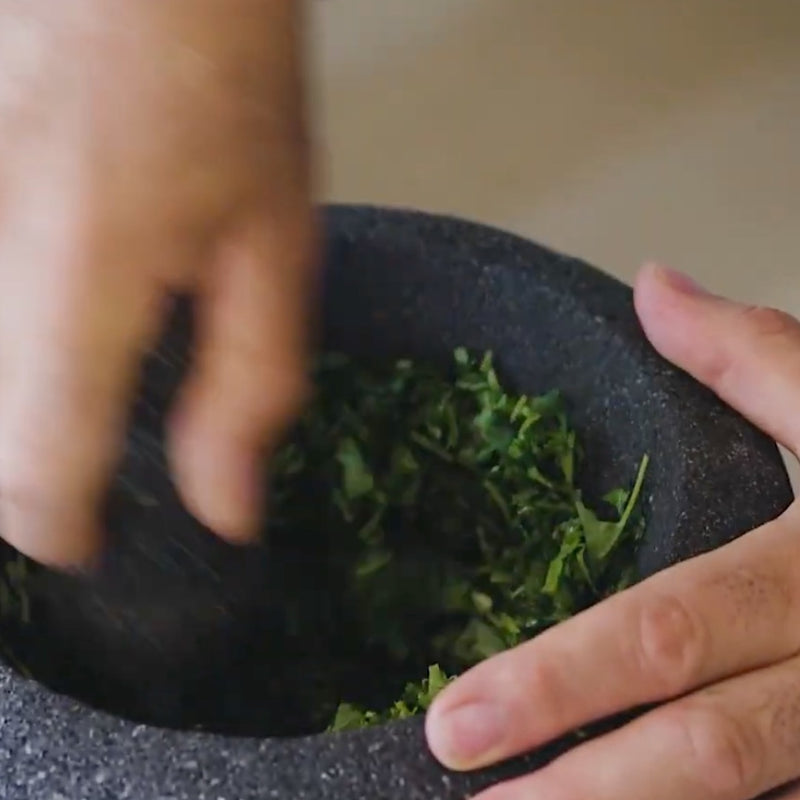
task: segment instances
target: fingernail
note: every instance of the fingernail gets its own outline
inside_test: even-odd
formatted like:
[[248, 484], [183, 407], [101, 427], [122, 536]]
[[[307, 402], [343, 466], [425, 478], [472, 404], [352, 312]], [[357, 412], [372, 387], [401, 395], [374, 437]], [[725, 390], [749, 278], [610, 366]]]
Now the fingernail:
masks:
[[706, 296], [711, 294], [706, 290], [691, 277], [685, 273], [659, 265], [650, 265], [649, 269], [651, 270], [657, 280], [669, 288], [679, 293], [691, 296]]
[[262, 468], [258, 454], [237, 445], [226, 437], [207, 433], [202, 439], [198, 439], [191, 455], [184, 450], [182, 455], [192, 460], [184, 466], [185, 492], [194, 513], [214, 532], [232, 542], [246, 544], [254, 541], [258, 535], [263, 508]]
[[448, 768], [456, 770], [472, 769], [490, 764], [503, 743], [507, 731], [506, 716], [501, 707], [486, 703], [471, 703], [442, 712], [435, 712], [428, 718], [427, 731], [428, 743], [435, 757]]
[[221, 444], [210, 450], [207, 457], [209, 470], [214, 472], [209, 477], [208, 485], [210, 492], [208, 499], [209, 516], [217, 532], [229, 539], [242, 542], [252, 541], [257, 535], [261, 507], [259, 478], [261, 471], [256, 455], [238, 448], [231, 444]]

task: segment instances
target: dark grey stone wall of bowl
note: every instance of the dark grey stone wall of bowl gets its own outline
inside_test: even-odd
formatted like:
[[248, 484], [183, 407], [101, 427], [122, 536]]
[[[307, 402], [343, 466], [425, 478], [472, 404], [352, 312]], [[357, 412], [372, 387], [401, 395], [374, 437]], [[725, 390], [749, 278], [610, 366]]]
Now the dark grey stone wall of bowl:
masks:
[[[662, 362], [644, 341], [635, 318], [629, 289], [583, 264], [509, 235], [460, 221], [411, 213], [351, 207], [330, 210], [325, 330], [327, 342], [365, 356], [412, 355], [443, 359], [458, 345], [495, 350], [503, 373], [526, 392], [563, 388], [587, 448], [583, 483], [592, 493], [631, 480], [643, 452], [653, 458], [647, 488], [649, 531], [641, 562], [646, 573], [721, 544], [780, 513], [791, 500], [788, 480], [774, 445], [692, 381]], [[0, 797], [12, 800], [321, 800], [459, 800], [498, 777], [497, 770], [470, 776], [448, 774], [427, 755], [419, 719], [355, 734], [265, 741], [166, 730], [126, 722], [24, 681], [3, 665], [0, 672]], [[229, 552], [176, 508], [174, 496], [156, 510], [142, 508], [124, 497], [110, 504], [117, 531], [104, 573], [81, 586], [60, 582], [60, 601], [84, 627], [89, 638], [108, 635], [100, 618], [110, 608], [136, 616], [113, 643], [120, 653], [136, 655], [147, 636], [172, 637], [177, 626], [186, 631], [187, 654], [202, 657], [203, 635], [229, 636], [226, 627], [194, 637], [193, 626], [218, 624], [206, 611], [213, 607], [221, 573], [228, 601], [232, 597], [246, 615], [261, 563]], [[148, 368], [122, 475], [148, 491], [165, 493], [166, 475], [159, 441], [162, 413], [187, 360], [189, 325], [181, 315]], [[124, 679], [146, 685], [159, 661], [132, 659]], [[503, 770], [513, 774], [548, 759], [556, 750], [544, 750]], [[214, 578], [199, 569], [194, 546], [204, 548], [200, 563], [218, 568]], [[164, 608], [155, 626], [145, 614]]]

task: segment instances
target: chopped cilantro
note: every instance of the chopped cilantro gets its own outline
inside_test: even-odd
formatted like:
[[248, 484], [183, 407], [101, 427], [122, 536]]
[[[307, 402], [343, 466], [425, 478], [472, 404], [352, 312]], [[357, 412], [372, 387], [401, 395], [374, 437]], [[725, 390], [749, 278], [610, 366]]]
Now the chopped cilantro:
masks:
[[[635, 546], [643, 531], [640, 501], [647, 464], [645, 456], [631, 486], [610, 492], [599, 507], [590, 507], [575, 483], [581, 451], [557, 392], [527, 397], [504, 389], [489, 353], [477, 358], [463, 348], [457, 350], [449, 373], [408, 359], [381, 365], [363, 365], [337, 353], [321, 357], [316, 370], [317, 397], [274, 460], [269, 543], [301, 541], [302, 567], [287, 566], [287, 581], [280, 595], [275, 650], [285, 655], [288, 692], [301, 690], [293, 709], [318, 730], [347, 730], [424, 713], [438, 692], [455, 676], [478, 662], [530, 638], [629, 584], [635, 574]], [[24, 626], [31, 618], [27, 560], [9, 560], [0, 581], [0, 618]], [[18, 657], [0, 642], [0, 652], [23, 670]], [[313, 575], [307, 564], [318, 558]]]
[[[351, 632], [356, 649], [385, 653], [389, 663], [408, 668], [428, 657], [428, 677], [407, 684], [399, 699], [378, 710], [368, 710], [349, 696], [343, 696], [329, 730], [346, 730], [422, 713], [450, 676], [531, 637], [626, 585], [634, 571], [634, 547], [643, 529], [638, 506], [648, 460], [644, 457], [632, 488], [611, 492], [603, 509], [590, 509], [574, 482], [580, 451], [557, 392], [529, 398], [505, 390], [489, 353], [477, 359], [463, 348], [456, 350], [451, 374], [406, 359], [390, 365], [366, 367], [337, 354], [322, 361], [317, 372], [318, 395], [276, 469], [278, 523], [305, 529], [326, 525], [336, 546], [351, 559], [347, 592], [356, 626]], [[305, 476], [286, 470], [298, 450], [305, 455]], [[327, 512], [302, 500], [312, 486]]]

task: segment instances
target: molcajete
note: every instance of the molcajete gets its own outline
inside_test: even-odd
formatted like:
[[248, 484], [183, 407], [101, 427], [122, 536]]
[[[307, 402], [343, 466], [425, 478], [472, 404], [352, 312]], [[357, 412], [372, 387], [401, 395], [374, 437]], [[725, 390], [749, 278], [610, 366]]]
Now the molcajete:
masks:
[[[0, 796], [19, 799], [254, 800], [459, 800], [499, 777], [531, 768], [559, 751], [556, 745], [500, 769], [466, 777], [439, 769], [427, 753], [419, 719], [352, 733], [303, 736], [287, 689], [325, 649], [325, 631], [297, 659], [290, 674], [264, 676], [269, 659], [271, 614], [280, 613], [283, 577], [294, 569], [310, 570], [324, 603], [327, 589], [324, 565], [305, 562], [302, 547], [279, 555], [264, 548], [235, 549], [215, 539], [183, 510], [168, 479], [162, 447], [162, 419], [190, 356], [191, 323], [188, 305], [180, 303], [168, 333], [146, 366], [141, 393], [132, 420], [125, 457], [108, 502], [109, 547], [98, 572], [82, 577], [42, 573], [39, 596], [46, 598], [29, 626], [5, 624], [4, 641], [36, 663], [36, 681], [23, 678], [10, 666], [0, 667]], [[633, 314], [630, 289], [585, 264], [500, 231], [449, 218], [364, 207], [329, 208], [324, 296], [324, 342], [360, 357], [419, 356], [444, 362], [456, 346], [493, 351], [505, 375], [525, 393], [561, 389], [586, 452], [582, 487], [593, 496], [629, 480], [644, 452], [652, 458], [645, 491], [646, 538], [639, 555], [642, 576], [722, 544], [780, 513], [791, 501], [790, 485], [775, 445], [684, 374], [663, 362], [647, 344]], [[220, 690], [219, 675], [230, 678]]]

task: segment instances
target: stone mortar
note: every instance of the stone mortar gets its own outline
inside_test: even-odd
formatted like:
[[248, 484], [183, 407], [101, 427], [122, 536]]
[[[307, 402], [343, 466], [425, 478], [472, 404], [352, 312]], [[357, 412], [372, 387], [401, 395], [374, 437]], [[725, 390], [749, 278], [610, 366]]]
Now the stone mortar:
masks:
[[[100, 574], [87, 579], [46, 575], [54, 602], [46, 628], [26, 634], [60, 654], [45, 686], [0, 666], [0, 798], [24, 800], [461, 800], [504, 775], [518, 774], [554, 757], [557, 744], [519, 761], [474, 775], [456, 775], [439, 768], [428, 755], [419, 718], [355, 733], [271, 739], [193, 732], [145, 724], [147, 719], [178, 720], [182, 712], [175, 688], [187, 668], [215, 648], [235, 647], [270, 564], [254, 551], [236, 551], [216, 541], [181, 509], [170, 488], [161, 451], [161, 421], [189, 356], [190, 327], [183, 308], [148, 365], [123, 464], [109, 504], [108, 517], [114, 536]], [[445, 360], [455, 346], [494, 350], [503, 374], [526, 393], [561, 388], [587, 452], [582, 485], [591, 496], [630, 480], [644, 452], [652, 456], [645, 494], [648, 531], [639, 562], [644, 576], [721, 545], [785, 510], [793, 495], [775, 444], [688, 377], [664, 362], [645, 341], [635, 316], [629, 288], [589, 266], [506, 233], [455, 219], [366, 207], [334, 207], [329, 209], [324, 341], [360, 356], [419, 356]], [[65, 677], [65, 666], [116, 687], [103, 711], [88, 707]], [[123, 701], [126, 694], [142, 705], [142, 720]]]

